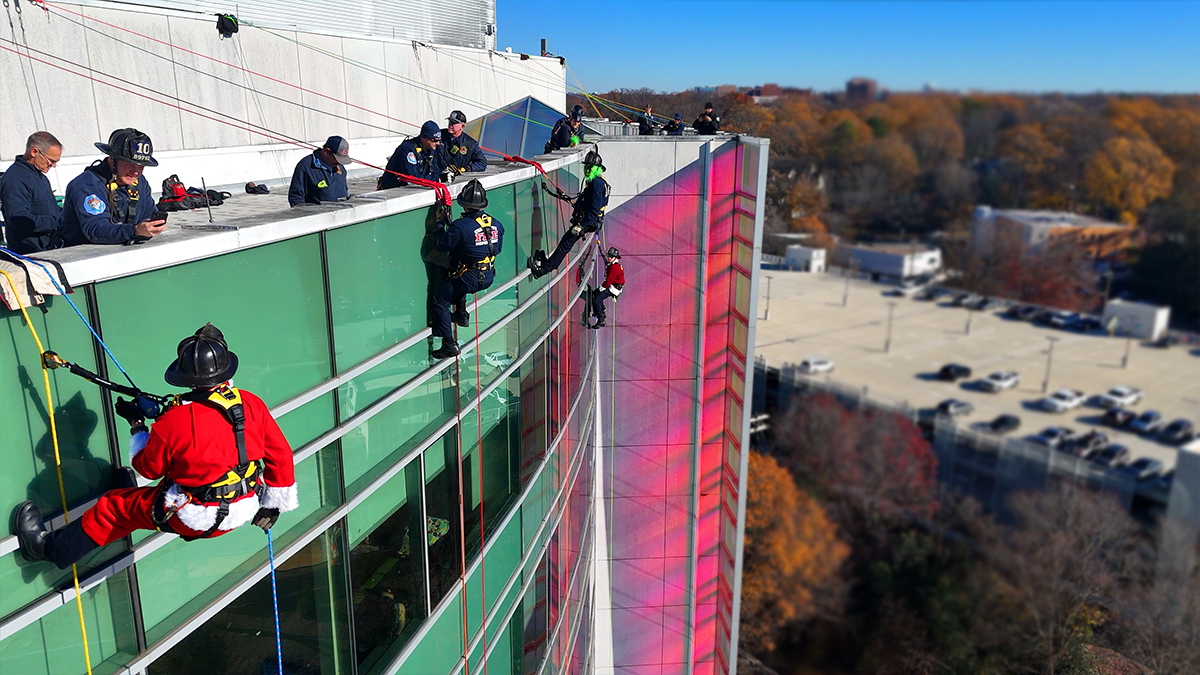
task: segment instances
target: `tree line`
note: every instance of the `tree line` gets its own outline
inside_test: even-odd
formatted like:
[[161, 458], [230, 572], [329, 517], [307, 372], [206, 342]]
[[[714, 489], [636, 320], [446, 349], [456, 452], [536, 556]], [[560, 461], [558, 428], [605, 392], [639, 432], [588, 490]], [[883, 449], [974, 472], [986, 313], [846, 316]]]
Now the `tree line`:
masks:
[[888, 411], [848, 408], [827, 393], [804, 398], [779, 419], [771, 450], [750, 452], [740, 630], [744, 672], [759, 672], [759, 662], [782, 674], [983, 675], [1185, 675], [1200, 672], [1200, 573], [1194, 554], [1173, 558], [1116, 501], [1072, 483], [1011, 497], [1004, 520], [983, 512], [976, 502], [944, 492], [935, 482], [937, 459], [912, 422]]

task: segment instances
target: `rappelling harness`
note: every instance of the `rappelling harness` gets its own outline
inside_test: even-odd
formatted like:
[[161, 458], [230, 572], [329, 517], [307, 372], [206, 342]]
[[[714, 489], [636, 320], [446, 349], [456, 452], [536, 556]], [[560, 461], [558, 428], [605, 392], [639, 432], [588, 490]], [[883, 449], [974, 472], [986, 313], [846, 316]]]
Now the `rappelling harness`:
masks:
[[[104, 388], [133, 397], [135, 403], [144, 416], [151, 419], [161, 416], [168, 410], [185, 402], [204, 405], [216, 409], [232, 425], [238, 452], [238, 465], [226, 471], [222, 479], [208, 485], [196, 487], [180, 485], [166, 477], [161, 481], [152, 507], [152, 519], [158, 531], [175, 532], [166, 525], [179, 509], [188, 504], [218, 505], [214, 524], [200, 535], [182, 538], [188, 541], [212, 536], [219, 528], [229, 511], [229, 504], [253, 492], [261, 497], [265, 487], [261, 479], [265, 460], [249, 460], [245, 439], [245, 413], [239, 389], [228, 385], [222, 385], [213, 390], [196, 391], [170, 396], [163, 396], [146, 393], [134, 388], [112, 382], [76, 364], [67, 362], [51, 350], [43, 354], [43, 362], [48, 369], [68, 368], [70, 372]], [[166, 506], [166, 494], [173, 484], [188, 498], [172, 508]]]
[[492, 234], [493, 228], [491, 216], [481, 212], [474, 220], [481, 228], [483, 237], [488, 249], [488, 256], [480, 260], [469, 263], [459, 262], [456, 268], [450, 271], [448, 275], [451, 278], [458, 278], [468, 271], [477, 271], [484, 273], [494, 270], [494, 264], [496, 255], [492, 242]]

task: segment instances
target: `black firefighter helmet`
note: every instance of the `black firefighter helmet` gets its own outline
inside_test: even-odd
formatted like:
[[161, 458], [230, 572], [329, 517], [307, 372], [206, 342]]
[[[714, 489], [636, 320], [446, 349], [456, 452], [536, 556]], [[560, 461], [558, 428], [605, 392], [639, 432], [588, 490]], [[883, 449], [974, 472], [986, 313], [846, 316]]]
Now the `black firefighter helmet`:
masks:
[[618, 249], [614, 246], [607, 250], [606, 256], [611, 259], [611, 258], [620, 259], [621, 255]]
[[151, 139], [145, 133], [133, 128], [123, 128], [112, 132], [107, 143], [94, 143], [95, 147], [108, 156], [138, 165], [152, 167], [158, 166], [157, 160], [152, 157], [153, 148]]
[[580, 105], [576, 104], [572, 109], [569, 116], [572, 121], [581, 121], [584, 112], [584, 108]]
[[607, 169], [603, 165], [601, 156], [597, 150], [593, 149], [588, 152], [584, 159], [584, 165], [585, 171], [594, 166], [599, 166], [602, 171]]
[[170, 364], [164, 375], [166, 382], [174, 386], [192, 388], [212, 387], [228, 380], [235, 374], [238, 366], [238, 357], [229, 350], [222, 332], [209, 322], [193, 335], [182, 340], [177, 347], [178, 358]]
[[472, 210], [480, 210], [488, 206], [488, 202], [486, 194], [486, 190], [476, 178], [468, 182], [459, 195], [456, 200], [459, 206], [465, 209]]

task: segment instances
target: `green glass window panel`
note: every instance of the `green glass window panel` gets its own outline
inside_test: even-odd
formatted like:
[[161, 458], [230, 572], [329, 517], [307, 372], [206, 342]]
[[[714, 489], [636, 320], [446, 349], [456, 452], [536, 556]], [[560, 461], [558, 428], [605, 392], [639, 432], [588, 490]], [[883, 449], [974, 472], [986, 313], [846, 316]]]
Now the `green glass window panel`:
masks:
[[433, 607], [439, 605], [443, 598], [458, 593], [463, 572], [461, 541], [463, 534], [460, 516], [460, 479], [458, 467], [458, 448], [456, 432], [452, 430], [424, 452], [425, 472], [425, 498], [427, 525], [427, 546], [430, 574], [430, 590]]
[[550, 324], [549, 307], [549, 294], [543, 294], [531, 303], [523, 310], [518, 319], [521, 339], [521, 349], [523, 353], [538, 343]]
[[[739, 212], [735, 214], [735, 221], [738, 235], [747, 241], [754, 241], [754, 231], [755, 225], [753, 217]], [[746, 266], [746, 269], [752, 269]]]
[[336, 229], [325, 233], [337, 372], [342, 372], [427, 327], [428, 278], [420, 255], [428, 210], [416, 210]]
[[543, 348], [538, 346], [522, 365], [517, 376], [520, 380], [516, 387], [510, 384], [510, 388], [520, 392], [520, 424], [521, 468], [522, 484], [526, 483], [528, 479], [537, 469], [546, 456], [547, 444], [546, 426], [547, 404], [546, 368]]
[[534, 580], [528, 589], [522, 601], [522, 609], [519, 613], [523, 618], [522, 634], [523, 634], [522, 672], [528, 674], [536, 673], [538, 667], [546, 653], [548, 636], [549, 621], [547, 592], [549, 584], [549, 576], [546, 556], [538, 556], [538, 564], [533, 572]]
[[[325, 532], [277, 567], [280, 627], [283, 638], [284, 672], [350, 673], [352, 652], [349, 646], [349, 621], [346, 608], [345, 557], [339, 554], [336, 534]], [[277, 671], [271, 579], [266, 576], [149, 666], [150, 675], [206, 675], [213, 673], [257, 675]]]
[[[497, 401], [495, 392], [486, 399], [482, 423], [474, 411], [462, 418], [462, 467], [468, 562], [477, 555], [481, 544], [493, 537], [493, 527], [507, 512], [516, 499], [519, 489], [519, 456], [512, 438], [507, 406]], [[482, 426], [482, 444], [479, 436]]]
[[[338, 390], [340, 410], [339, 419], [343, 422], [349, 420], [372, 404], [408, 382], [429, 368], [429, 346], [424, 340], [404, 350], [355, 378], [339, 386]], [[444, 375], [441, 380], [434, 378], [435, 382], [444, 381]]]
[[[345, 434], [342, 439], [343, 471], [349, 494], [356, 493], [360, 487], [396, 461], [416, 444], [427, 438], [430, 433], [454, 415], [453, 389], [449, 384], [449, 371], [443, 371]], [[343, 396], [343, 407], [347, 405]]]
[[[0, 642], [0, 673], [27, 675], [73, 675], [86, 673], [85, 656], [77, 606], [73, 601], [57, 608], [41, 619]], [[123, 570], [84, 593], [82, 599], [91, 665], [94, 675], [106, 675], [114, 672], [135, 655], [137, 651], [128, 573]]]
[[473, 399], [499, 377], [503, 371], [513, 364], [520, 354], [518, 328], [518, 321], [514, 319], [491, 336], [482, 341], [481, 349], [477, 352], [473, 349], [467, 349], [462, 352], [459, 368], [460, 384], [459, 389], [462, 405], [469, 405]]
[[736, 350], [738, 354], [744, 355], [747, 353], [748, 339], [748, 326], [737, 317], [731, 317], [731, 331], [732, 335], [731, 342], [731, 346]]
[[425, 675], [450, 673], [458, 663], [464, 651], [462, 635], [462, 610], [461, 599], [457, 594], [448, 599], [448, 605], [426, 635], [418, 643], [397, 671], [398, 675]]
[[486, 672], [490, 675], [521, 675], [519, 659], [514, 659], [514, 655], [519, 655], [521, 646], [519, 642], [514, 640], [513, 622], [511, 620], [502, 624], [500, 634], [494, 636], [490, 635], [494, 628], [489, 626], [489, 637], [485, 640], [481, 640], [473, 651], [469, 664], [469, 673], [480, 673], [484, 672], [482, 660], [486, 650], [491, 652], [487, 659]]
[[740, 195], [736, 195], [735, 200], [735, 208], [746, 212], [747, 213], [752, 214], [756, 212], [756, 200], [753, 198]]
[[414, 461], [378, 491], [353, 510], [347, 520], [351, 541], [351, 599], [355, 621], [355, 648], [359, 673], [378, 672], [391, 662], [427, 617], [426, 598], [426, 581], [422, 551], [425, 523], [420, 504], [421, 474], [419, 461]]
[[[466, 582], [468, 641], [474, 638], [486, 614], [492, 612], [504, 587], [512, 575], [520, 573], [521, 547], [521, 519], [515, 516], [502, 531], [497, 534], [497, 540], [485, 558], [483, 565], [476, 567]], [[478, 537], [478, 530], [467, 532], [468, 536], [474, 538]], [[468, 556], [468, 565], [472, 564], [472, 558]], [[486, 588], [486, 602], [482, 593]], [[481, 575], [484, 579], [484, 584], [480, 583]]]
[[741, 154], [739, 189], [747, 194], [757, 196], [759, 176], [759, 166], [762, 149], [757, 145], [747, 144], [740, 144]]
[[[62, 513], [62, 503], [56, 471], [39, 350], [20, 312], [0, 308], [0, 391], [7, 393], [0, 410], [0, 460], [5, 468], [0, 474], [0, 513], [10, 514], [20, 502], [32, 498], [47, 515]], [[110, 453], [105, 431], [100, 389], [63, 369], [49, 372], [68, 504], [73, 506], [109, 488], [111, 474]], [[88, 369], [96, 370], [92, 338], [65, 299], [47, 296], [47, 313], [30, 309], [31, 319], [44, 347]], [[75, 292], [77, 303], [84, 304], [83, 292]], [[8, 284], [1, 276], [0, 283]]]
[[533, 539], [546, 515], [550, 505], [551, 493], [549, 485], [549, 471], [543, 471], [534, 482], [522, 504], [522, 516], [523, 548], [527, 551], [533, 543]]
[[[207, 541], [189, 542], [176, 538], [137, 564], [140, 596], [154, 601], [141, 603], [148, 643], [155, 642], [267, 559], [266, 542], [263, 530], [247, 525], [219, 537]], [[313, 525], [337, 505], [340, 493], [337, 487], [336, 445], [331, 445], [296, 466], [296, 482], [299, 494], [299, 509], [283, 514], [272, 532], [276, 551], [285, 546]]]
[[[0, 557], [0, 603], [0, 617], [15, 611], [48, 593], [70, 585], [72, 577], [71, 570], [59, 570], [56, 566], [45, 563], [26, 563], [17, 551]], [[128, 550], [122, 539], [90, 553], [75, 565], [81, 578]]]
[[[473, 296], [467, 296], [466, 300], [468, 312], [472, 314], [470, 327], [466, 328], [459, 328], [458, 337], [460, 344], [475, 338], [476, 329], [481, 334], [498, 322], [506, 319], [517, 307], [518, 287], [512, 287], [502, 292], [476, 308], [473, 301]], [[493, 288], [500, 284], [494, 283]], [[487, 294], [490, 290], [482, 293]]]
[[749, 317], [750, 288], [751, 284], [750, 280], [738, 271], [734, 270], [733, 274], [734, 282], [734, 308], [744, 317]]
[[331, 391], [278, 418], [277, 422], [292, 448], [297, 450], [312, 441], [335, 426], [333, 403], [333, 395]]
[[494, 285], [498, 285], [512, 279], [518, 271], [524, 269], [525, 258], [518, 259], [519, 247], [515, 245], [518, 227], [516, 220], [515, 190], [529, 189], [527, 180], [513, 185], [501, 186], [487, 190], [487, 197], [489, 203], [485, 211], [504, 225], [505, 233], [501, 253], [496, 257]]
[[[316, 234], [96, 284], [96, 291], [105, 340], [137, 383], [154, 391], [164, 391], [163, 372], [176, 357], [177, 343], [209, 321], [221, 329], [239, 361], [235, 384], [257, 395], [273, 407], [329, 379], [331, 370], [319, 241]], [[169, 302], [157, 302], [151, 310], [141, 301], [148, 293], [157, 298], [170, 298]]]
[[740, 241], [735, 241], [735, 245], [736, 261], [745, 271], [753, 271], [753, 250]]

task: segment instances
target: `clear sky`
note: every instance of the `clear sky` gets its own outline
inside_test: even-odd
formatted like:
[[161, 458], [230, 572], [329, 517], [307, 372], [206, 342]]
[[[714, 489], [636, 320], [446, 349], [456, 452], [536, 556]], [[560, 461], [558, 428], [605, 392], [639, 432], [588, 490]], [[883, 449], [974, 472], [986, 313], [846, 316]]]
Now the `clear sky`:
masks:
[[572, 2], [564, 0], [497, 0], [498, 48], [536, 54], [540, 38], [548, 38], [550, 51], [567, 57], [570, 68], [589, 91], [645, 87], [667, 91], [722, 84], [754, 85], [767, 82], [825, 90], [842, 89], [847, 78], [869, 76], [891, 90], [915, 90], [930, 82], [940, 88], [1025, 92], [1200, 92], [1200, 0], [1062, 1], [1003, 0], [906, 2], [902, 1], [700, 1]]

